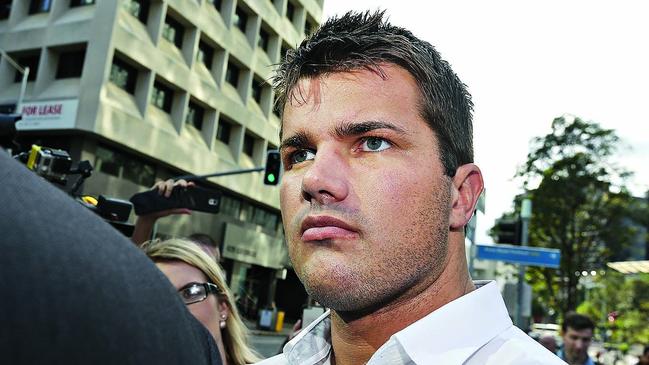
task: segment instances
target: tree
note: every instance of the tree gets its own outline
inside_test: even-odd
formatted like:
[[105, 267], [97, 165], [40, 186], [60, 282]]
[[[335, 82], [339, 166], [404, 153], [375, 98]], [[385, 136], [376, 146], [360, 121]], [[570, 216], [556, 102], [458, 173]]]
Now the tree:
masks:
[[[587, 315], [592, 318], [601, 320], [602, 326], [607, 333], [607, 338], [610, 342], [631, 344], [636, 343], [644, 344], [649, 343], [649, 303], [649, 274], [641, 274], [629, 276], [612, 271], [594, 279], [587, 299], [579, 305], [577, 311]], [[615, 316], [608, 316], [615, 312]]]
[[529, 239], [530, 245], [560, 249], [562, 255], [560, 268], [556, 270], [547, 268], [528, 267], [527, 279], [531, 279], [536, 298], [546, 308], [553, 308], [562, 313], [576, 309], [580, 297], [577, 272], [603, 269], [613, 253], [618, 252], [629, 243], [633, 234], [633, 229], [622, 221], [628, 217], [626, 210], [631, 199], [623, 185], [628, 173], [619, 169], [610, 162], [610, 158], [616, 150], [619, 140], [613, 130], [601, 128], [597, 123], [587, 122], [575, 117], [564, 116], [553, 120], [550, 134], [534, 138], [526, 162], [517, 173], [533, 203], [533, 215], [530, 222]]

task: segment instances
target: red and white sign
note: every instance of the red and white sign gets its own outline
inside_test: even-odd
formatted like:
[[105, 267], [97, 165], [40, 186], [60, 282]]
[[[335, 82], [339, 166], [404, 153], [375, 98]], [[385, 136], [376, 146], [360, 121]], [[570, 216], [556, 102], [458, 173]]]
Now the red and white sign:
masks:
[[75, 127], [76, 118], [78, 106], [78, 99], [69, 99], [67, 100], [62, 100], [38, 102], [32, 102], [24, 103], [21, 107], [22, 120], [16, 123], [17, 130], [39, 130], [62, 129], [71, 129]]

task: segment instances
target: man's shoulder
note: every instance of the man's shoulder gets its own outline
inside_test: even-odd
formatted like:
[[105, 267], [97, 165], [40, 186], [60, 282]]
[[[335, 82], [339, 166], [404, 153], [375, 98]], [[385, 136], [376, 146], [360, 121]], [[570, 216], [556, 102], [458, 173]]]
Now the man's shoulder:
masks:
[[283, 365], [288, 364], [284, 355], [283, 354], [279, 354], [277, 355], [272, 357], [261, 361], [261, 362], [256, 363], [256, 365]]

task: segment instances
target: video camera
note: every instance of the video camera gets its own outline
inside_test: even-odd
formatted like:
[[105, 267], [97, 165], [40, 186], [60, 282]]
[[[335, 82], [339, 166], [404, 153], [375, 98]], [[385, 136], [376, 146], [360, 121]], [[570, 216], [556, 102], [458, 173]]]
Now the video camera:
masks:
[[[29, 151], [19, 153], [13, 156], [17, 160], [25, 164], [27, 168], [31, 170], [48, 181], [59, 186], [63, 190], [67, 184], [69, 175], [79, 175], [72, 187], [66, 192], [82, 205], [94, 212], [126, 236], [130, 237], [133, 232], [133, 225], [127, 223], [131, 211], [133, 207], [129, 201], [106, 197], [101, 195], [97, 197], [76, 194], [86, 178], [91, 176], [93, 168], [88, 160], [81, 161], [73, 169], [73, 162], [68, 152], [64, 150], [36, 145], [32, 145]], [[0, 114], [0, 146], [7, 148], [14, 147], [21, 148], [14, 140], [16, 133], [15, 123], [21, 119], [21, 115], [6, 115]]]

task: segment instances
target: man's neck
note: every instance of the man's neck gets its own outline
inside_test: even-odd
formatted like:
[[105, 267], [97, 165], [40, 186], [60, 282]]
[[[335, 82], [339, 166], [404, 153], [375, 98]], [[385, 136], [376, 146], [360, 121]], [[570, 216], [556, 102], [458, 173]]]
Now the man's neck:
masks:
[[575, 358], [570, 358], [566, 355], [564, 360], [570, 365], [583, 365], [587, 364], [588, 359], [588, 355], [579, 356], [573, 357]]
[[386, 342], [391, 336], [448, 303], [475, 289], [468, 274], [464, 257], [464, 252], [454, 254], [462, 257], [450, 257], [445, 269], [436, 281], [422, 289], [413, 288], [416, 294], [407, 293], [388, 305], [372, 313], [350, 320], [345, 316], [332, 310], [331, 315], [331, 331], [333, 351], [333, 357], [336, 365], [361, 364], [366, 363], [378, 348]]

